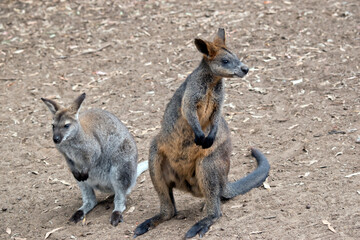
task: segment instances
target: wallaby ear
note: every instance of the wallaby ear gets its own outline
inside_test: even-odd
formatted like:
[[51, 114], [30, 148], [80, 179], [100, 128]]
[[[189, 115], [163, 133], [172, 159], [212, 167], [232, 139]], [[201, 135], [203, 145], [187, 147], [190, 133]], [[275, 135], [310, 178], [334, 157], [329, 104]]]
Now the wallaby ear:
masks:
[[69, 108], [69, 110], [73, 112], [74, 114], [78, 114], [79, 108], [80, 110], [81, 105], [84, 100], [86, 96], [86, 94], [84, 93], [82, 94], [77, 98], [75, 100], [71, 105]]
[[207, 56], [207, 57], [211, 57], [215, 55], [216, 53], [216, 51], [213, 45], [213, 43], [200, 39], [196, 38], [194, 42], [199, 52], [200, 52]]
[[51, 99], [41, 98], [41, 99], [46, 105], [48, 107], [52, 114], [54, 114], [62, 107], [59, 104], [52, 100]]
[[214, 39], [214, 44], [218, 45], [219, 46], [225, 46], [225, 32], [224, 28], [219, 28], [217, 34]]
[[199, 52], [203, 53], [205, 55], [209, 56], [209, 52], [206, 42], [204, 40], [196, 38], [194, 42]]

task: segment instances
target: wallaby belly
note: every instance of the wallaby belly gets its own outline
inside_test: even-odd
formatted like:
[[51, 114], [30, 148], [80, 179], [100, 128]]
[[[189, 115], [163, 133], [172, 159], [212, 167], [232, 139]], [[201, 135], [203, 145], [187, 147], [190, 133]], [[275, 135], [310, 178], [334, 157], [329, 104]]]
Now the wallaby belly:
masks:
[[93, 188], [93, 189], [106, 193], [114, 193], [114, 190], [111, 183], [109, 178], [109, 174], [99, 174], [104, 171], [103, 170], [92, 169], [89, 173], [89, 178], [84, 182], [87, 184]]
[[192, 193], [195, 196], [201, 197], [203, 194], [197, 181], [196, 174], [197, 167], [204, 158], [210, 154], [212, 148], [204, 149], [200, 146], [198, 146], [193, 142], [194, 136], [193, 131], [185, 119], [180, 118], [175, 125], [174, 130], [170, 135], [162, 139], [158, 143], [158, 150], [161, 155], [163, 160], [162, 165], [162, 172], [168, 184], [174, 184], [176, 188]]

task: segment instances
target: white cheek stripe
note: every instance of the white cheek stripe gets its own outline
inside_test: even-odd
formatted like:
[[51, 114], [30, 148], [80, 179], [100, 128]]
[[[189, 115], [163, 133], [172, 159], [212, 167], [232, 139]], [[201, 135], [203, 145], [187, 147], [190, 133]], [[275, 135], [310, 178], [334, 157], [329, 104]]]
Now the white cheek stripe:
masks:
[[62, 141], [64, 141], [68, 138], [69, 134], [69, 130], [68, 132], [67, 130], [66, 135], [64, 135]]

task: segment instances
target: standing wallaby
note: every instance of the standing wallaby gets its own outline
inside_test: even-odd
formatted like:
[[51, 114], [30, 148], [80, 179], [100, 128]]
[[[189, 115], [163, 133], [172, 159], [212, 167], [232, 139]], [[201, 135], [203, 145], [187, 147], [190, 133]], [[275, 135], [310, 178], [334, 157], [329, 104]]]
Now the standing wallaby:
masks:
[[230, 132], [226, 122], [221, 113], [224, 99], [224, 84], [223, 77], [244, 77], [249, 69], [225, 46], [225, 30], [220, 28], [213, 42], [195, 39], [195, 44], [198, 50], [204, 55], [200, 64], [187, 78], [177, 90], [167, 105], [163, 118], [160, 132], [152, 141], [149, 153], [149, 168], [152, 181], [160, 201], [160, 213], [142, 223], [135, 229], [134, 237], [141, 235], [165, 221], [170, 219], [176, 215], [176, 209], [173, 194], [173, 187], [189, 192], [198, 197], [204, 197], [207, 215], [193, 226], [186, 234], [185, 238], [190, 238], [197, 235], [201, 237], [208, 231], [210, 226], [221, 216], [220, 199], [230, 199], [238, 195], [243, 194], [262, 184], [268, 176], [270, 166], [264, 155], [256, 149], [252, 149], [252, 155], [257, 159], [258, 167], [246, 177], [232, 183], [228, 183], [228, 174], [230, 166], [231, 145]]
[[114, 209], [112, 213], [110, 221], [113, 226], [117, 226], [122, 220], [122, 213], [125, 209], [126, 195], [130, 193], [131, 189], [135, 185], [137, 177], [144, 171], [148, 169], [148, 161], [141, 162], [137, 167], [137, 159], [138, 155], [135, 141], [127, 129], [116, 116], [104, 110], [96, 109], [89, 110], [79, 115], [79, 110], [86, 95], [83, 92], [67, 109], [61, 106], [53, 100], [42, 98], [41, 99], [47, 106], [53, 115], [53, 140], [58, 150], [63, 154], [70, 169], [73, 175], [77, 181], [82, 193], [83, 204], [70, 219], [70, 221], [77, 223], [91, 210], [96, 206], [97, 202], [94, 190], [106, 192], [114, 193]]

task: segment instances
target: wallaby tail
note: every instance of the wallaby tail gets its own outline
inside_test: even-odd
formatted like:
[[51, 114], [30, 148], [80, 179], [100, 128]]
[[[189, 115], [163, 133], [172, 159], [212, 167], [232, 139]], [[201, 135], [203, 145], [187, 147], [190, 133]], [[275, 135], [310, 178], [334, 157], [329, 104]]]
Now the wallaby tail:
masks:
[[140, 162], [137, 167], [137, 177], [142, 173], [147, 170], [148, 170], [148, 161], [142, 161], [144, 162]]
[[259, 150], [252, 148], [251, 151], [252, 152], [252, 156], [256, 158], [258, 167], [255, 170], [245, 177], [241, 179], [231, 183], [227, 183], [226, 187], [224, 190], [222, 197], [224, 199], [230, 199], [238, 195], [243, 194], [244, 194], [249, 191], [253, 188], [259, 187], [266, 179], [269, 173], [270, 167], [268, 160], [266, 158]]

